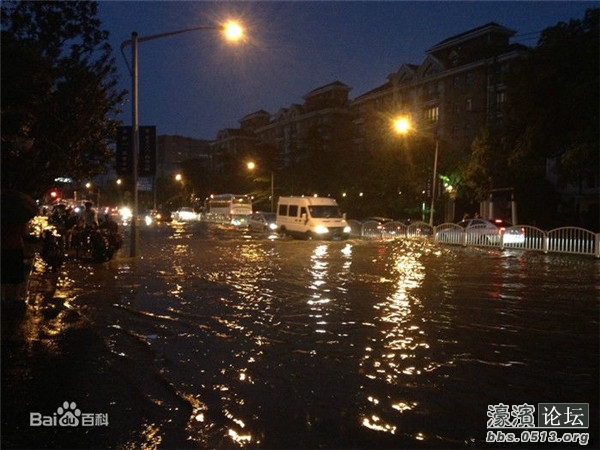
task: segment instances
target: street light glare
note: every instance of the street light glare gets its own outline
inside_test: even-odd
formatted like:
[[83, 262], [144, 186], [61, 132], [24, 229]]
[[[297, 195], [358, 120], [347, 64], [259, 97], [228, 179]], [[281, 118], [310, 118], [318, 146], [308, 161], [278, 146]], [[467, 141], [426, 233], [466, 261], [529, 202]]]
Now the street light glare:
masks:
[[237, 22], [233, 21], [228, 21], [223, 27], [224, 33], [227, 39], [232, 41], [236, 41], [241, 39], [243, 35], [243, 30], [241, 26]]
[[249, 170], [253, 170], [256, 166], [254, 162], [253, 163], [252, 161], [247, 163], [247, 167]]
[[410, 123], [406, 118], [402, 117], [397, 119], [394, 122], [394, 127], [397, 133], [404, 134], [410, 129]]

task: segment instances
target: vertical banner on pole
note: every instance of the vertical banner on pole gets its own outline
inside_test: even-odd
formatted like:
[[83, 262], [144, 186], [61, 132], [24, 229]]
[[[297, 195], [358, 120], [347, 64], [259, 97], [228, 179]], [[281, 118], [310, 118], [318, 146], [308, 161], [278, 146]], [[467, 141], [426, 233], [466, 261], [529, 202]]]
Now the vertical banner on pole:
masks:
[[144, 176], [154, 176], [156, 172], [156, 147], [157, 143], [156, 136], [156, 126], [139, 126], [139, 175]]
[[133, 171], [133, 147], [132, 126], [121, 126], [117, 128], [116, 147], [116, 165], [115, 169], [118, 175], [131, 175]]

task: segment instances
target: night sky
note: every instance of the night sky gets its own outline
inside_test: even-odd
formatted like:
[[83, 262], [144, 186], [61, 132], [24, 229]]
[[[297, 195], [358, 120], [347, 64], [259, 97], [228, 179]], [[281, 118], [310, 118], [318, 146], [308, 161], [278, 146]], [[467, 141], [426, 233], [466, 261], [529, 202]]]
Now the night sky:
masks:
[[[600, 2], [533, 1], [472, 1], [468, 2], [400, 1], [259, 2], [145, 1], [100, 1], [99, 10], [102, 27], [110, 32], [110, 41], [119, 70], [121, 88], [131, 91], [131, 78], [124, 58], [131, 62], [131, 47], [125, 47], [125, 57], [120, 52], [121, 42], [130, 39], [134, 30], [141, 37], [194, 27], [216, 25], [233, 17], [245, 26], [245, 42], [229, 43], [215, 30], [203, 30], [139, 43], [139, 125], [156, 125], [158, 134], [180, 135], [200, 139], [214, 139], [221, 128], [238, 128], [240, 118], [261, 108], [272, 114], [295, 103], [302, 104], [304, 95], [316, 88], [338, 80], [351, 87], [350, 98], [355, 98], [386, 82], [388, 75], [398, 70], [403, 63], [420, 64], [425, 59], [427, 50], [444, 39], [494, 21], [517, 32], [513, 41], [533, 47], [543, 29], [571, 19], [582, 19], [586, 9], [600, 6]], [[128, 94], [120, 120], [131, 125], [131, 96]]]

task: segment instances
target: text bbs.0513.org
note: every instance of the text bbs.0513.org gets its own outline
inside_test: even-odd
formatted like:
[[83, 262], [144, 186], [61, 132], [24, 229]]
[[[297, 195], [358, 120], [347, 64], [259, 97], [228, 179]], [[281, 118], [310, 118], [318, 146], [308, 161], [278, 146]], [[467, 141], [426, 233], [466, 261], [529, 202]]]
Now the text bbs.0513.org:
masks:
[[578, 443], [581, 445], [587, 445], [589, 441], [589, 433], [575, 432], [564, 432], [560, 433], [555, 431], [524, 430], [517, 432], [493, 431], [489, 430], [486, 435], [486, 442], [490, 443], [494, 442], [503, 443], [522, 443], [526, 442], [537, 443]]

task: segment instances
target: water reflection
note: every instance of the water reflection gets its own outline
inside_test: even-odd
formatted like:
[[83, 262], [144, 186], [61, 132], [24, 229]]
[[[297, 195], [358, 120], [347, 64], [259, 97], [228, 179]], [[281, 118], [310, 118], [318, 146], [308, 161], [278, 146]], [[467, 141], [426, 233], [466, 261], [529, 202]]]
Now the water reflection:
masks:
[[326, 279], [328, 276], [329, 264], [327, 260], [328, 252], [328, 244], [322, 244], [315, 247], [311, 259], [311, 265], [309, 269], [310, 277], [310, 282], [309, 287], [313, 292], [310, 298], [307, 302], [310, 307], [311, 312], [310, 317], [315, 319], [317, 327], [315, 331], [318, 333], [326, 333], [327, 318], [328, 314], [325, 305], [331, 301], [330, 290], [326, 285]]
[[[104, 411], [110, 401], [114, 429], [101, 431], [113, 435], [118, 419], [129, 420], [127, 438], [114, 438], [106, 448], [221, 448], [244, 447], [285, 448], [359, 448], [464, 447], [465, 442], [483, 443], [486, 403], [520, 401], [589, 401], [597, 392], [597, 361], [597, 320], [598, 266], [586, 263], [572, 271], [566, 263], [552, 265], [548, 257], [462, 249], [441, 250], [424, 243], [346, 241], [334, 242], [247, 239], [216, 228], [199, 236], [191, 225], [142, 240], [141, 258], [122, 258], [101, 265], [74, 267], [61, 276], [53, 304], [71, 307], [83, 315], [103, 341], [102, 354], [88, 370], [103, 394], [91, 410]], [[78, 403], [93, 391], [81, 389], [72, 396]], [[70, 316], [65, 308], [57, 327], [64, 327]], [[32, 348], [40, 348], [40, 335], [31, 335]], [[42, 338], [54, 343], [51, 327]], [[52, 304], [44, 299], [40, 311]]]
[[[343, 315], [347, 309], [347, 298], [343, 295], [347, 293], [347, 285], [351, 278], [350, 271], [352, 265], [353, 243], [346, 243], [340, 249], [340, 243], [318, 243], [314, 248], [310, 257], [310, 264], [307, 270], [309, 275], [308, 280], [309, 297], [307, 301], [310, 312], [309, 317], [313, 319], [316, 325], [315, 333], [336, 335], [335, 338], [346, 336], [348, 332], [343, 329], [348, 324], [343, 319]], [[326, 341], [332, 343], [340, 342], [338, 340]]]
[[[427, 353], [430, 346], [425, 332], [421, 329], [422, 311], [423, 307], [418, 290], [422, 285], [425, 275], [425, 268], [422, 262], [423, 252], [421, 247], [389, 246], [384, 248], [392, 254], [380, 256], [386, 261], [386, 272], [380, 281], [389, 292], [382, 300], [374, 304], [375, 313], [374, 324], [378, 332], [366, 348], [361, 362], [361, 366], [365, 377], [374, 382], [380, 381], [387, 384], [400, 386], [415, 383], [414, 377], [431, 370], [427, 362], [430, 358]], [[364, 427], [381, 432], [395, 434], [397, 430], [397, 417], [389, 413], [393, 410], [400, 414], [416, 408], [419, 403], [402, 397], [390, 396], [384, 399], [387, 405], [380, 405], [381, 401], [376, 394], [380, 389], [377, 384], [365, 383], [365, 394], [373, 412], [364, 412], [361, 423]]]

